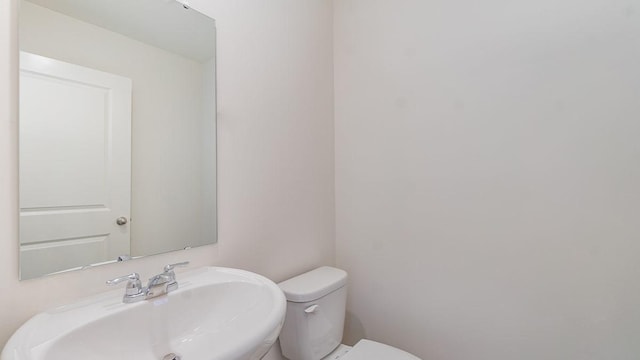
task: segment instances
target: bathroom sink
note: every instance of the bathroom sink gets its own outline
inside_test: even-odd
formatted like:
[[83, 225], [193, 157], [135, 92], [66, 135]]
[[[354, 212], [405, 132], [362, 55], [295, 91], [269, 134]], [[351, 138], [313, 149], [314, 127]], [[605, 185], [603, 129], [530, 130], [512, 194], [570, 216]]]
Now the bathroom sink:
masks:
[[225, 268], [207, 267], [178, 275], [179, 289], [164, 296], [131, 304], [122, 303], [123, 289], [113, 291], [69, 305], [38, 314], [27, 322], [13, 335], [2, 352], [0, 360], [114, 360], [162, 360], [169, 354], [175, 354], [183, 360], [247, 360], [260, 359], [277, 339], [284, 319], [286, 303], [283, 293], [273, 282], [259, 275], [245, 271]]

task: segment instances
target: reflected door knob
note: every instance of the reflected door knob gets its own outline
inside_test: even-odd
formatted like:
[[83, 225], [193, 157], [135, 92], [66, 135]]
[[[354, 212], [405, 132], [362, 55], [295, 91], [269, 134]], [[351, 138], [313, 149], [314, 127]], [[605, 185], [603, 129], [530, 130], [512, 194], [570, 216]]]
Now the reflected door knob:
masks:
[[126, 225], [128, 223], [128, 219], [125, 217], [120, 217], [116, 219], [116, 224], [120, 226]]

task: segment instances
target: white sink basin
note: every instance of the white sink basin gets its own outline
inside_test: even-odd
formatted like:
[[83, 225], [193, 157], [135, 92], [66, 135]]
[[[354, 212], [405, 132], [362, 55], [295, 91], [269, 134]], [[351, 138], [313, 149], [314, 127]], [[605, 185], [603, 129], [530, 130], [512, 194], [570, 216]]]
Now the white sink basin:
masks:
[[123, 289], [38, 314], [27, 322], [14, 334], [5, 347], [0, 360], [162, 360], [165, 355], [173, 353], [185, 360], [247, 360], [260, 359], [276, 340], [284, 320], [286, 300], [276, 284], [257, 274], [235, 269], [209, 267], [178, 275], [179, 289], [167, 295], [131, 304], [122, 303]]

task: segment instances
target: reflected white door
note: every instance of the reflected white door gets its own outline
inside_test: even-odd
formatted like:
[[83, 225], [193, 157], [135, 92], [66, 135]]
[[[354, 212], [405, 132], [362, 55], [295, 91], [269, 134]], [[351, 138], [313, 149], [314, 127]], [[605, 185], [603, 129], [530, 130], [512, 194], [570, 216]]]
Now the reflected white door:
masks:
[[[25, 279], [62, 270], [116, 259], [118, 255], [129, 254], [130, 231], [129, 227], [131, 180], [131, 79], [32, 54], [21, 52], [20, 65], [20, 201], [21, 278]], [[124, 218], [127, 223], [118, 225], [117, 218]]]

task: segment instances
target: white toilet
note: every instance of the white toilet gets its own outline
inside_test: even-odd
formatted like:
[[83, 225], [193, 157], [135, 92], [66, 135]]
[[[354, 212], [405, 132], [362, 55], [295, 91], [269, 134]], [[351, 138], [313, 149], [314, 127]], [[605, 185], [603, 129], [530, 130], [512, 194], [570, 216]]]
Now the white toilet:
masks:
[[278, 284], [287, 298], [287, 304], [286, 317], [280, 337], [280, 343], [283, 355], [289, 360], [328, 360], [332, 359], [349, 360], [421, 360], [406, 352], [390, 346], [367, 340], [362, 340], [352, 347], [341, 344], [343, 333], [347, 292], [347, 273], [342, 270], [330, 267], [321, 267]]

